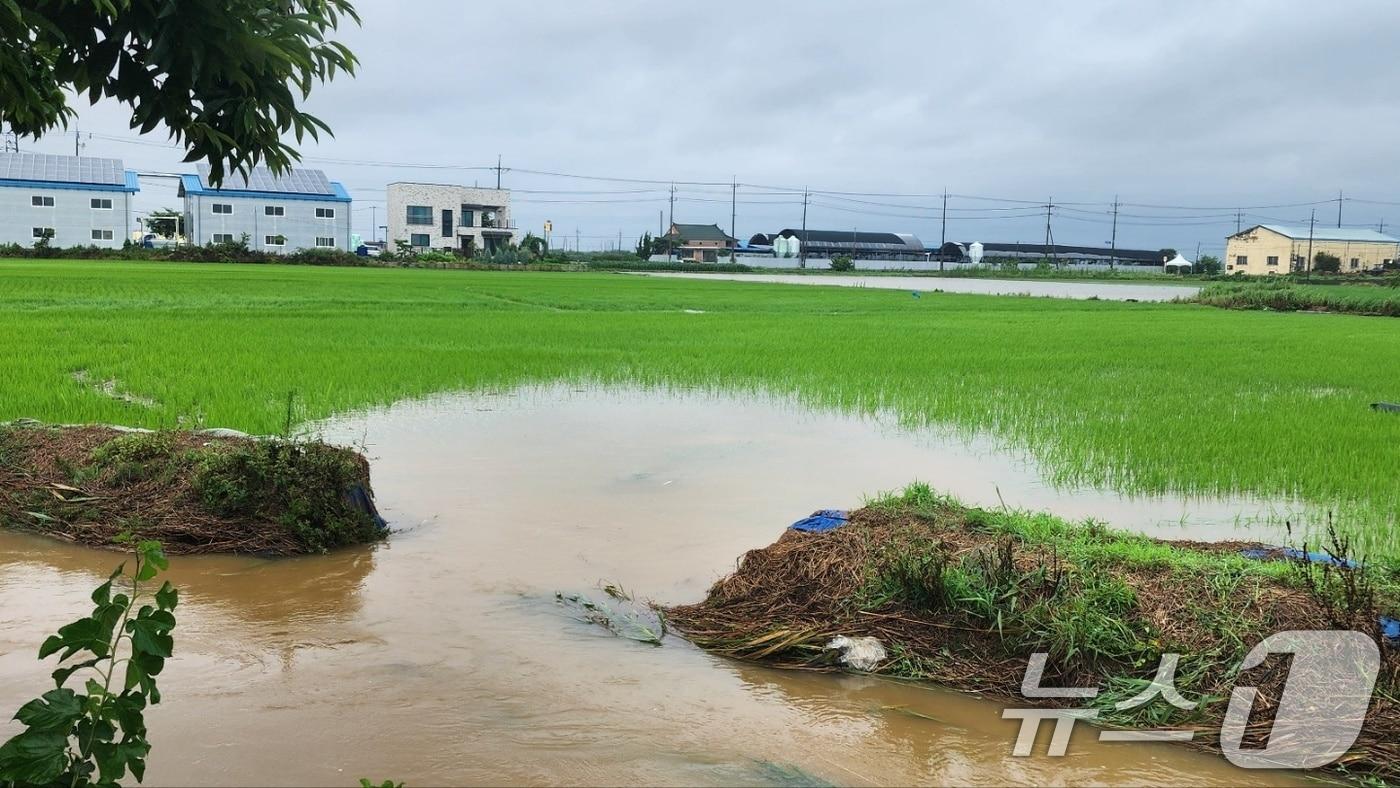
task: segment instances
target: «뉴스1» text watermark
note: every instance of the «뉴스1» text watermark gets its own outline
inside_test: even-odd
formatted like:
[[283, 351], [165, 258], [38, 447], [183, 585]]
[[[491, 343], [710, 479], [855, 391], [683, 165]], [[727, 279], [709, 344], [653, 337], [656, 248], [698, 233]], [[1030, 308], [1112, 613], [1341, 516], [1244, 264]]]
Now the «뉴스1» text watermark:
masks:
[[[1329, 765], [1347, 752], [1361, 732], [1380, 665], [1380, 652], [1374, 640], [1361, 632], [1341, 630], [1278, 632], [1253, 647], [1240, 665], [1240, 673], [1260, 665], [1271, 655], [1292, 655], [1287, 676], [1264, 748], [1254, 749], [1243, 746], [1260, 689], [1250, 686], [1234, 686], [1220, 730], [1220, 747], [1227, 760], [1239, 767], [1261, 769], [1309, 769]], [[1003, 710], [1002, 718], [1022, 720], [1012, 751], [1013, 756], [1030, 756], [1042, 721], [1055, 722], [1046, 754], [1053, 757], [1065, 756], [1075, 722], [1097, 720], [1100, 708], [1010, 708]], [[1186, 699], [1174, 686], [1180, 655], [1163, 654], [1151, 683], [1136, 695], [1113, 704], [1116, 710], [1127, 711], [1160, 699], [1182, 710], [1194, 710], [1200, 702]], [[1038, 699], [1092, 699], [1100, 693], [1098, 687], [1047, 687], [1042, 684], [1049, 654], [1032, 654], [1021, 685], [1024, 697]], [[1195, 729], [1115, 730], [1100, 730], [1099, 742], [1192, 741]]]

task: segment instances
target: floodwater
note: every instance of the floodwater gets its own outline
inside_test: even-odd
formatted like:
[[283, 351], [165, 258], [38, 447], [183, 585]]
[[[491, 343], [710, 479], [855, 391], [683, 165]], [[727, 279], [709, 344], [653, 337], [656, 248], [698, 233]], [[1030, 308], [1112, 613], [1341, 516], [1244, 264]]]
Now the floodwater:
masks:
[[1020, 295], [1077, 299], [1097, 298], [1101, 300], [1159, 302], [1192, 297], [1200, 291], [1200, 286], [1181, 284], [1142, 284], [1108, 281], [1071, 282], [987, 279], [919, 276], [878, 276], [836, 275], [691, 273], [647, 272], [639, 275], [659, 277], [715, 279], [751, 282], [851, 287], [996, 295]]
[[[169, 576], [182, 589], [175, 657], [160, 678], [165, 701], [148, 713], [153, 748], [147, 785], [284, 784], [353, 786], [359, 778], [406, 780], [410, 785], [527, 783], [608, 784], [1276, 784], [1291, 776], [1240, 771], [1216, 757], [1169, 744], [1100, 744], [1083, 725], [1065, 758], [1010, 756], [1018, 722], [1000, 719], [1001, 706], [975, 697], [865, 677], [781, 671], [714, 658], [673, 637], [658, 647], [620, 639], [570, 618], [552, 600], [555, 590], [588, 592], [605, 580], [662, 603], [696, 600], [744, 551], [771, 543], [789, 522], [819, 507], [857, 507], [863, 495], [920, 478], [973, 502], [1042, 507], [1164, 535], [1233, 535], [1234, 512], [1258, 505], [1243, 501], [1130, 500], [1092, 490], [1056, 491], [1041, 483], [1033, 465], [981, 444], [931, 432], [910, 433], [877, 421], [808, 411], [782, 401], [707, 394], [549, 387], [491, 394], [444, 396], [321, 424], [326, 438], [368, 447], [380, 509], [399, 532], [383, 545], [285, 561], [223, 556], [175, 557]], [[0, 531], [0, 709], [6, 713], [45, 689], [52, 666], [33, 659], [45, 634], [87, 610], [86, 595], [118, 560], [113, 554]]]

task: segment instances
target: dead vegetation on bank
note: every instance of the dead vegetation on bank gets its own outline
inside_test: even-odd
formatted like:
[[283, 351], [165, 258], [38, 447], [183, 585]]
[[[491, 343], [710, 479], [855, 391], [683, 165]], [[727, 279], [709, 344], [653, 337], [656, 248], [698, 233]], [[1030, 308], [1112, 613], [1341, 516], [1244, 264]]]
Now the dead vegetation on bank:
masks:
[[159, 540], [169, 554], [228, 552], [276, 555], [314, 553], [382, 538], [386, 530], [373, 507], [368, 462], [355, 451], [318, 442], [211, 435], [194, 432], [129, 432], [101, 426], [58, 427], [35, 425], [4, 425], [0, 427], [0, 525], [40, 533], [89, 546], [112, 547], [119, 536]]
[[[918, 485], [852, 514], [849, 525], [822, 534], [786, 530], [774, 545], [745, 554], [734, 573], [716, 583], [703, 602], [666, 609], [668, 624], [706, 650], [731, 657], [808, 670], [841, 670], [828, 644], [835, 636], [878, 638], [888, 654], [872, 673], [931, 682], [1029, 705], [1084, 705], [1085, 700], [1027, 700], [1020, 691], [1030, 653], [1049, 652], [1045, 685], [1101, 688], [1090, 704], [1110, 727], [1196, 729], [1195, 744], [1214, 748], [1232, 686], [1245, 685], [1261, 688], [1246, 742], [1264, 743], [1289, 669], [1286, 657], [1239, 674], [1239, 664], [1254, 645], [1271, 634], [1291, 630], [1352, 629], [1368, 634], [1381, 645], [1382, 667], [1362, 737], [1338, 765], [1349, 774], [1394, 779], [1400, 775], [1400, 659], [1379, 630], [1378, 616], [1396, 610], [1397, 572], [1378, 563], [1354, 570], [1303, 561], [1257, 561], [1239, 555], [1245, 544], [1175, 544], [1115, 533], [1093, 524], [1073, 524], [1045, 515], [969, 509]], [[1114, 707], [1150, 684], [1163, 654], [1181, 654], [1174, 686], [1199, 706], [1187, 712], [1159, 700], [1128, 711]], [[1341, 554], [1348, 546], [1339, 539], [1331, 548]]]

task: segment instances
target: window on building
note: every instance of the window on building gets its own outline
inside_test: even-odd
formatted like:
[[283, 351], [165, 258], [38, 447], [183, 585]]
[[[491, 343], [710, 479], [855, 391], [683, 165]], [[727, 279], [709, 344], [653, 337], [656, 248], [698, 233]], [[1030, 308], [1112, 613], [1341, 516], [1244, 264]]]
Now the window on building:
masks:
[[285, 245], [286, 241], [285, 236], [281, 235], [267, 235], [264, 242], [266, 246], [275, 246], [280, 247]]
[[329, 208], [319, 207], [315, 209], [315, 217], [318, 218], [330, 219], [335, 218], [336, 213], [334, 208]]
[[285, 215], [285, 208], [282, 206], [275, 206], [269, 205], [264, 207], [264, 213], [266, 216], [281, 217]]
[[1247, 256], [1243, 255], [1237, 255], [1235, 260], [1235, 264], [1242, 267], [1247, 266], [1248, 262]]
[[1279, 262], [1279, 256], [1266, 256], [1266, 265], [1271, 266], [1278, 266]]
[[465, 227], [472, 227], [474, 219], [474, 210], [465, 204], [461, 206], [460, 219], [460, 226]]
[[441, 212], [441, 237], [452, 237], [454, 233], [453, 212], [451, 209], [443, 209]]
[[406, 223], [410, 225], [433, 225], [432, 206], [419, 206], [411, 205], [406, 207]]
[[53, 228], [43, 227], [34, 227], [32, 230], [32, 237], [35, 239], [51, 238], [55, 236], [55, 231]]
[[1354, 257], [1350, 259], [1350, 269], [1358, 269], [1360, 264], [1359, 258]]
[[315, 246], [323, 248], [331, 248], [335, 247], [335, 241], [334, 237], [317, 237]]
[[34, 195], [31, 199], [31, 203], [33, 207], [54, 207], [55, 204], [54, 197], [50, 196]]
[[211, 242], [215, 244], [220, 244], [233, 243], [234, 239], [232, 233], [214, 233], [211, 237]]
[[109, 229], [93, 229], [91, 232], [91, 240], [108, 241], [113, 240], [113, 231]]
[[90, 201], [90, 208], [96, 210], [113, 210], [113, 201], [109, 198], [92, 198]]
[[233, 214], [233, 205], [224, 203], [211, 203], [211, 213], [217, 215], [229, 215]]
[[410, 244], [412, 247], [425, 248], [429, 246], [430, 238], [428, 234], [410, 234]]

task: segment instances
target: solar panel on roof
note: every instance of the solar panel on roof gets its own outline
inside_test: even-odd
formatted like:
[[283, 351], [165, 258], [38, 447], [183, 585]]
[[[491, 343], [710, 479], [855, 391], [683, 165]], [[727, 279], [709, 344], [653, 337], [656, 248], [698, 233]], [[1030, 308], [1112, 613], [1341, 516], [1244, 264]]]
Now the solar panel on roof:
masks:
[[[275, 176], [267, 167], [255, 167], [247, 177], [236, 173], [226, 174], [223, 182], [218, 188], [222, 190], [325, 195], [330, 196], [335, 194], [324, 171], [313, 169], [294, 169], [281, 176]], [[200, 164], [197, 168], [200, 179], [205, 185], [209, 186], [209, 168], [207, 164]]]
[[0, 178], [4, 179], [109, 185], [123, 185], [125, 181], [122, 162], [117, 159], [77, 157], [32, 153], [2, 153], [0, 157]]

